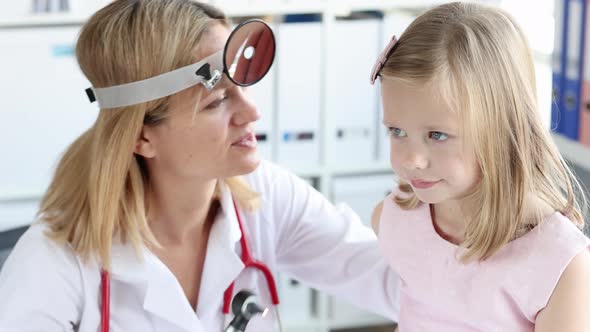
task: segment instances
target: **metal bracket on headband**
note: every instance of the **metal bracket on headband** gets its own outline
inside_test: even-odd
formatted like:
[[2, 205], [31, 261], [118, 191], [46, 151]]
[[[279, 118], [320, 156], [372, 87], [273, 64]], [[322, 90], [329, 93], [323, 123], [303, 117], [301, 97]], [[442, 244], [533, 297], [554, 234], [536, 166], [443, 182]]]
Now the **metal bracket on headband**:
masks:
[[213, 70], [213, 75], [211, 75], [210, 67], [211, 67], [209, 63], [206, 63], [198, 69], [195, 74], [204, 78], [204, 82], [201, 83], [209, 90], [213, 89], [213, 88], [218, 82], [222, 77], [222, 73], [218, 70], [217, 69]]

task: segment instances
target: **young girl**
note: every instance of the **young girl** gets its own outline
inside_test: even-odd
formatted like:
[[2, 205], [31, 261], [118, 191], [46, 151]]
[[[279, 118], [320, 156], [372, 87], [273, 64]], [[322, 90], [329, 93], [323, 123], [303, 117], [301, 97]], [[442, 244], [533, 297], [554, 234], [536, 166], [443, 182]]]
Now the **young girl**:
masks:
[[451, 3], [434, 8], [416, 19], [398, 40], [394, 37], [373, 70], [372, 81], [380, 76], [385, 125], [391, 136], [391, 165], [400, 181], [399, 187], [374, 210], [373, 225], [379, 235], [381, 248], [389, 263], [402, 278], [400, 331], [590, 331], [590, 255], [587, 250], [590, 241], [580, 230], [583, 226], [583, 196], [580, 186], [563, 160], [542, 121], [536, 103], [534, 68], [525, 36], [512, 17], [500, 10], [475, 4]]
[[[80, 68], [93, 86], [86, 92], [101, 108], [95, 122], [65, 151], [42, 202], [38, 220], [20, 237], [0, 273], [0, 332], [42, 331], [223, 332], [232, 318], [231, 303], [240, 290], [255, 292], [260, 306], [277, 309], [273, 304], [290, 299], [276, 297], [278, 272], [364, 308], [394, 318], [398, 315], [399, 279], [380, 255], [376, 237], [349, 208], [334, 206], [316, 190], [289, 172], [258, 157], [254, 127], [260, 114], [242, 85], [262, 78], [272, 62], [274, 51], [273, 32], [261, 21], [246, 21], [234, 29], [223, 12], [207, 4], [191, 0], [114, 0], [91, 16], [80, 30], [75, 52]], [[280, 331], [280, 310], [273, 310], [266, 315], [254, 315], [245, 332]], [[255, 50], [249, 56], [236, 50]], [[229, 71], [223, 59], [231, 59]]]

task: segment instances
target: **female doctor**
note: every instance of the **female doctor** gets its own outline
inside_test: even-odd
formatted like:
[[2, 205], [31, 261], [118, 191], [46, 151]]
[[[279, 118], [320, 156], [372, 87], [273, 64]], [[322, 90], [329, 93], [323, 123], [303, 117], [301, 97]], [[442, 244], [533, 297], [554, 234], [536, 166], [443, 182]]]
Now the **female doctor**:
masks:
[[[87, 94], [101, 109], [95, 123], [70, 146], [61, 159], [41, 205], [38, 221], [19, 239], [0, 276], [0, 331], [184, 331], [203, 332], [222, 331], [228, 323], [222, 312], [239, 289], [253, 290], [262, 306], [271, 308], [274, 273], [285, 272], [309, 285], [387, 317], [398, 317], [398, 276], [387, 268], [379, 254], [374, 237], [351, 210], [336, 208], [302, 180], [275, 165], [258, 160], [253, 123], [260, 117], [255, 106], [248, 100], [244, 86], [254, 83], [269, 69], [274, 53], [274, 38], [261, 22], [248, 23], [232, 33], [223, 13], [213, 7], [188, 0], [116, 0], [93, 15], [82, 29], [75, 49], [79, 65], [92, 85]], [[245, 331], [276, 331], [277, 313], [272, 311], [269, 315], [254, 317]], [[251, 266], [250, 258], [262, 263], [269, 273]]]

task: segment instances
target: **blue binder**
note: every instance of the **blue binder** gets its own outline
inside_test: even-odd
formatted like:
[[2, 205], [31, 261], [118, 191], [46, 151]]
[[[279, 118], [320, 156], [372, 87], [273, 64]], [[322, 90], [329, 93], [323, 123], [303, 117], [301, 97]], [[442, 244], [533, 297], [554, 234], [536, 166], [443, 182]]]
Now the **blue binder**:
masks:
[[571, 139], [578, 140], [579, 134], [579, 113], [581, 97], [582, 81], [583, 72], [582, 67], [584, 46], [585, 24], [585, 13], [587, 4], [585, 0], [569, 0], [568, 6], [567, 25], [567, 31], [566, 66], [564, 74], [564, 80], [562, 100], [562, 121], [563, 125], [559, 126], [562, 134]]
[[566, 64], [566, 54], [568, 38], [568, 7], [569, 0], [555, 0], [555, 24], [554, 47], [552, 63], [552, 91], [551, 118], [550, 129], [559, 133], [563, 133], [563, 124], [562, 120], [563, 100], [564, 75]]

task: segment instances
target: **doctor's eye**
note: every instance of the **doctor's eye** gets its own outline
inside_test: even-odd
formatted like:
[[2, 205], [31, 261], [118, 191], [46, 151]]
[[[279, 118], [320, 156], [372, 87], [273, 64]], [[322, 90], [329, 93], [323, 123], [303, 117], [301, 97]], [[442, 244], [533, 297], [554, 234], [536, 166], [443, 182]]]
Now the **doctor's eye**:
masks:
[[435, 131], [433, 131], [429, 133], [429, 138], [430, 138], [436, 141], [444, 141], [448, 139], [450, 137], [446, 134], [441, 132]]
[[392, 127], [388, 127], [387, 130], [387, 132], [390, 136], [395, 137], [406, 137], [407, 135], [407, 133], [401, 129], [400, 128]]
[[208, 104], [205, 108], [207, 110], [215, 109], [216, 108], [222, 105], [228, 98], [227, 94], [225, 94], [220, 98], [219, 98], [212, 102]]

